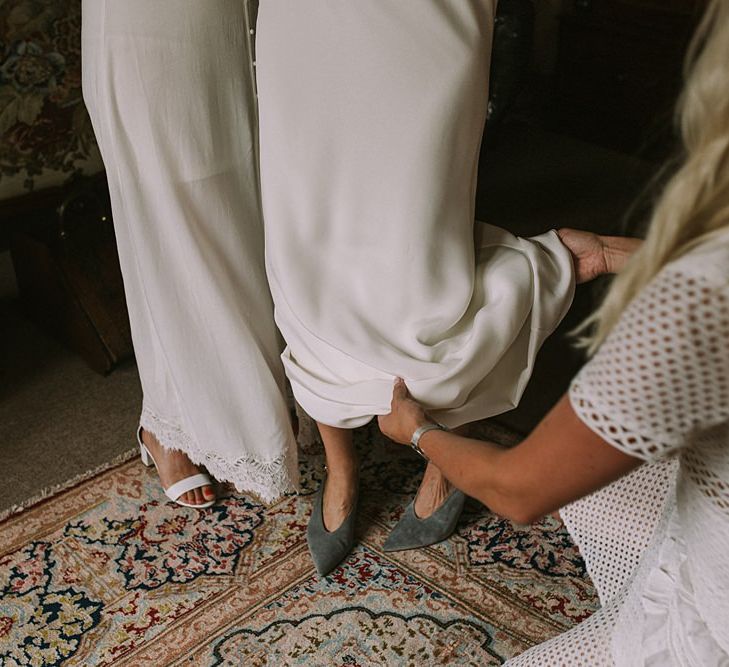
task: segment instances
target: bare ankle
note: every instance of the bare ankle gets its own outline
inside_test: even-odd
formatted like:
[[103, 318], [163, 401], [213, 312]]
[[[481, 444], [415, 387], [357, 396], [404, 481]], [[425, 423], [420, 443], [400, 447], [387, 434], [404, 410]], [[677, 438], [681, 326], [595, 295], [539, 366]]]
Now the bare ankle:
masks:
[[145, 429], [141, 429], [141, 439], [143, 443], [146, 447], [156, 449], [160, 446], [158, 440], [154, 434], [149, 431]]
[[326, 468], [328, 477], [333, 478], [351, 478], [357, 476], [359, 467], [357, 459], [353, 457], [351, 460], [338, 460], [333, 464], [327, 460]]

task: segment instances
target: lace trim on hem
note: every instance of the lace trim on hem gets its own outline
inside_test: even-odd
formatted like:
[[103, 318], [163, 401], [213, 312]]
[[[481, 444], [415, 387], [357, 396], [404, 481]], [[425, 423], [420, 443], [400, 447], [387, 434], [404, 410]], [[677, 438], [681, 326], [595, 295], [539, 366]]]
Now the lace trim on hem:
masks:
[[278, 500], [287, 493], [297, 492], [299, 488], [296, 455], [282, 455], [271, 460], [262, 460], [248, 455], [234, 460], [227, 460], [213, 453], [201, 450], [192, 438], [179, 427], [164, 420], [145, 407], [140, 418], [140, 426], [152, 433], [166, 449], [180, 451], [187, 455], [194, 464], [204, 466], [213, 477], [219, 481], [232, 483], [239, 492], [252, 494], [266, 505]]

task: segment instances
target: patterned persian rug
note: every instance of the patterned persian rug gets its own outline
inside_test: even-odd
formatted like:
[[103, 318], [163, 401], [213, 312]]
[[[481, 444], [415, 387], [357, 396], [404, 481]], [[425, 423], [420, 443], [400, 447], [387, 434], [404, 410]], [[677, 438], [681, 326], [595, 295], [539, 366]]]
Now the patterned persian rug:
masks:
[[432, 548], [384, 555], [381, 545], [417, 487], [423, 464], [406, 448], [384, 444], [371, 428], [359, 436], [362, 469], [359, 544], [343, 565], [323, 581], [316, 576], [306, 548], [305, 531], [314, 491], [321, 481], [322, 457], [312, 454], [301, 457], [302, 493], [267, 506], [241, 494], [226, 492], [216, 506], [204, 512], [180, 508], [165, 500], [155, 473], [134, 460], [107, 471], [0, 523], [0, 663], [6, 667], [18, 665], [164, 665], [325, 666], [494, 665], [574, 625], [596, 609], [596, 595], [578, 552], [559, 522], [550, 518], [530, 528], [517, 528], [475, 503], [468, 505], [453, 539]]

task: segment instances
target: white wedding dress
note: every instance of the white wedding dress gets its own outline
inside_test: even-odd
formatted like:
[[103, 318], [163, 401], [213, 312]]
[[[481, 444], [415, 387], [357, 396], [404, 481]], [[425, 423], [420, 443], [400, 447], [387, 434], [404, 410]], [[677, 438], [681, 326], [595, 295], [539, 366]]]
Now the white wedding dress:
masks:
[[257, 168], [256, 109], [253, 61], [254, 3], [243, 0], [83, 0], [83, 91], [107, 169], [115, 227], [144, 399], [141, 422], [166, 447], [181, 450], [217, 477], [268, 501], [297, 486], [296, 448], [284, 395], [284, 376], [280, 361], [281, 341], [273, 320], [273, 308], [265, 274], [264, 247]]
[[574, 275], [571, 257], [553, 231], [529, 240], [474, 220], [477, 163], [486, 114], [495, 0], [440, 0], [436, 2], [377, 0], [267, 0], [261, 3], [258, 26], [257, 65], [260, 118], [261, 173], [268, 273], [279, 326], [288, 345], [282, 357], [297, 400], [314, 419], [333, 426], [356, 427], [389, 410], [394, 375], [404, 377], [413, 394], [442, 422], [453, 427], [516, 407], [531, 373], [535, 355], [572, 303]]

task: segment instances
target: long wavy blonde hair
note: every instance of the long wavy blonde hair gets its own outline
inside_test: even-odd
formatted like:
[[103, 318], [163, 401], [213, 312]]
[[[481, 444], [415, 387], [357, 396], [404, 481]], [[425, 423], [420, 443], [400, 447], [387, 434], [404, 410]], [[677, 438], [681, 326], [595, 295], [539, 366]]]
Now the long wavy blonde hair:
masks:
[[729, 0], [711, 0], [689, 48], [686, 64], [686, 83], [677, 110], [685, 156], [681, 166], [667, 184], [654, 209], [645, 242], [613, 282], [601, 306], [582, 326], [591, 328], [589, 336], [583, 340], [591, 353], [596, 350], [616, 323], [627, 305], [665, 265], [699, 245], [729, 230]]

